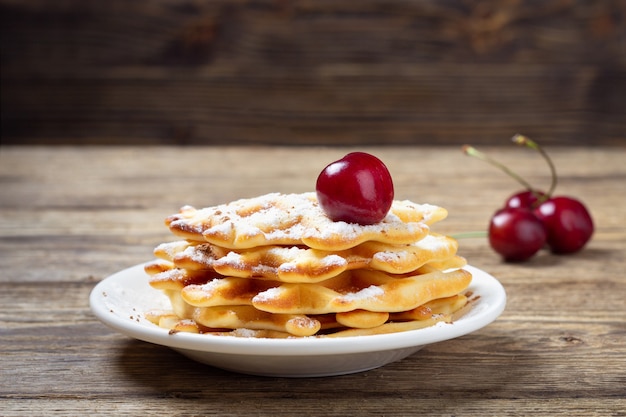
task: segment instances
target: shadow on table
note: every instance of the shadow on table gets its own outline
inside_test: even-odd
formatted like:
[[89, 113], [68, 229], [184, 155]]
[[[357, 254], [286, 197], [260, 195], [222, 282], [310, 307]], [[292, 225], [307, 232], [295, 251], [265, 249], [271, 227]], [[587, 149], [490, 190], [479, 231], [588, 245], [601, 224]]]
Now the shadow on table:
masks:
[[[331, 401], [336, 404], [338, 395], [346, 404], [384, 398], [386, 404], [404, 399], [437, 401], [501, 398], [510, 395], [509, 382], [529, 378], [539, 371], [533, 358], [523, 357], [523, 353], [515, 352], [516, 340], [506, 340], [510, 336], [499, 333], [471, 335], [429, 346], [408, 358], [371, 371], [342, 376], [315, 378], [282, 378], [253, 376], [234, 373], [195, 362], [166, 347], [130, 340], [124, 345], [118, 358], [119, 371], [135, 384], [149, 389], [153, 396], [186, 399], [196, 399], [240, 403], [244, 401], [281, 401], [296, 400], [301, 404], [311, 401]], [[502, 368], [503, 356], [509, 355], [506, 368]]]

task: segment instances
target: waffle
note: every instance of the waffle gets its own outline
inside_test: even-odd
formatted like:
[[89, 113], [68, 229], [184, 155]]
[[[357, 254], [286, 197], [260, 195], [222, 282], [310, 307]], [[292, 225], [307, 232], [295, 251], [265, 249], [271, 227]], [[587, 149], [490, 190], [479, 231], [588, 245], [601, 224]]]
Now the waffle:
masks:
[[374, 313], [363, 310], [357, 310], [345, 313], [313, 316], [281, 315], [269, 315], [246, 306], [219, 307], [196, 309], [190, 312], [191, 319], [181, 319], [179, 315], [187, 312], [178, 310], [178, 313], [148, 312], [146, 317], [161, 327], [169, 329], [171, 333], [181, 332], [200, 333], [222, 336], [274, 338], [287, 338], [313, 336], [324, 338], [371, 335], [412, 330], [428, 327], [440, 322], [449, 322], [460, 316], [469, 301], [467, 296], [460, 295], [431, 301], [411, 311], [393, 314], [385, 313]]
[[375, 334], [409, 330], [429, 326], [440, 321], [450, 321], [469, 302], [464, 293], [471, 282], [471, 274], [463, 269], [465, 259], [457, 255], [458, 243], [452, 238], [431, 232], [431, 226], [447, 216], [446, 210], [436, 206], [395, 200], [389, 213], [381, 223], [367, 226], [331, 221], [318, 206], [314, 193], [299, 194], [272, 194], [202, 209], [185, 206], [177, 213], [166, 218], [165, 223], [177, 240], [160, 244], [154, 250], [155, 259], [144, 266], [151, 286], [162, 291], [170, 300], [172, 311], [146, 314], [153, 322], [174, 332], [189, 332], [251, 337], [336, 337]]
[[[408, 275], [395, 276], [384, 272], [362, 269], [345, 272], [327, 280], [317, 283], [286, 283], [277, 281], [241, 278], [202, 272], [196, 275], [192, 272], [169, 265], [170, 269], [163, 270], [167, 264], [159, 262], [146, 265], [146, 271], [153, 274], [150, 283], [155, 289], [179, 291], [183, 300], [194, 307], [207, 307], [225, 305], [252, 305], [260, 310], [275, 313], [325, 314], [331, 312], [345, 312], [357, 309], [382, 312], [392, 312], [409, 310], [435, 298], [447, 297], [456, 294], [467, 286], [472, 277], [467, 271], [460, 269], [444, 272], [432, 267], [426, 266]], [[154, 265], [164, 266], [157, 269]]]
[[419, 241], [408, 245], [395, 245], [370, 241], [342, 251], [327, 251], [296, 246], [281, 246], [273, 245], [241, 250], [232, 250], [221, 248], [213, 244], [190, 241], [179, 241], [160, 244], [153, 253], [159, 258], [169, 261], [179, 268], [191, 271], [214, 271], [222, 275], [246, 278], [262, 278], [295, 283], [319, 282], [334, 277], [347, 270], [362, 269], [372, 269], [397, 274], [409, 273], [427, 264], [438, 266], [442, 269], [464, 267], [465, 259], [455, 255], [458, 246], [455, 240], [443, 235], [430, 234]]
[[200, 209], [185, 205], [178, 213], [168, 217], [165, 222], [173, 234], [194, 241], [206, 241], [220, 247], [232, 249], [243, 249], [271, 245], [303, 245], [314, 249], [329, 250], [342, 250], [350, 248], [367, 241], [375, 241], [394, 244], [410, 244], [426, 236], [430, 225], [447, 217], [447, 211], [440, 207], [427, 204], [418, 204], [407, 201], [394, 201], [390, 211], [383, 221], [373, 225], [361, 225], [330, 220], [324, 213], [318, 203], [314, 193], [286, 194], [271, 193], [259, 197], [238, 200], [231, 203]]

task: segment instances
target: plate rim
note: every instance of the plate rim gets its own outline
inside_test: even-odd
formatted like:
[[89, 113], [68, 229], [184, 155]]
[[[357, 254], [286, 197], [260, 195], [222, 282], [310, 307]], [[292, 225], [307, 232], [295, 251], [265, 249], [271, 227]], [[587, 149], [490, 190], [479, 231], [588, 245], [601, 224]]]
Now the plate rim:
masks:
[[470, 264], [463, 268], [472, 273], [473, 279], [468, 289], [479, 296], [470, 311], [453, 323], [440, 323], [426, 328], [395, 333], [335, 338], [322, 338], [310, 337], [287, 339], [251, 338], [228, 336], [217, 336], [180, 332], [172, 334], [167, 330], [154, 324], [137, 321], [136, 316], [144, 313], [140, 311], [125, 311], [119, 315], [106, 301], [112, 299], [107, 292], [115, 289], [114, 285], [119, 285], [124, 281], [144, 287], [146, 291], [154, 292], [154, 297], [165, 297], [160, 291], [148, 286], [148, 276], [144, 270], [145, 263], [140, 263], [113, 273], [96, 284], [90, 293], [89, 300], [90, 308], [95, 317], [108, 327], [131, 338], [176, 349], [183, 349], [211, 353], [223, 353], [235, 355], [274, 356], [319, 356], [393, 350], [427, 345], [460, 337], [476, 331], [496, 320], [505, 309], [507, 298], [505, 290], [501, 283], [489, 273]]

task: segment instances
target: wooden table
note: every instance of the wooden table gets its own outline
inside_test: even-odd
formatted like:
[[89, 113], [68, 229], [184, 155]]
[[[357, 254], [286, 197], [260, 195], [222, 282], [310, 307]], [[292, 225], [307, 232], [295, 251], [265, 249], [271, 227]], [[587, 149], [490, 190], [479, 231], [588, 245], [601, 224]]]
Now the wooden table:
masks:
[[[239, 375], [197, 364], [167, 348], [129, 339], [100, 324], [89, 311], [88, 296], [95, 284], [114, 272], [151, 259], [153, 246], [171, 238], [162, 220], [184, 204], [205, 206], [273, 191], [299, 192], [312, 190], [320, 168], [348, 151], [336, 148], [251, 148], [247, 147], [203, 148], [150, 147], [91, 148], [1, 147], [0, 158], [0, 415], [273, 415], [456, 415], [471, 416], [502, 415], [623, 416], [626, 409], [626, 259], [625, 148], [549, 148], [560, 174], [559, 193], [577, 196], [588, 205], [597, 225], [594, 238], [582, 252], [572, 256], [554, 256], [544, 252], [526, 264], [504, 264], [482, 238], [461, 240], [461, 252], [472, 264], [495, 275], [508, 292], [508, 307], [496, 322], [472, 334], [430, 346], [403, 361], [363, 373], [329, 378], [289, 379]], [[450, 210], [449, 218], [436, 229], [445, 233], [484, 230], [491, 214], [519, 186], [486, 164], [464, 156], [457, 147], [437, 148], [366, 148], [386, 161], [394, 177], [397, 197], [442, 205]], [[540, 186], [549, 185], [548, 170], [536, 153], [514, 147], [485, 149]]]

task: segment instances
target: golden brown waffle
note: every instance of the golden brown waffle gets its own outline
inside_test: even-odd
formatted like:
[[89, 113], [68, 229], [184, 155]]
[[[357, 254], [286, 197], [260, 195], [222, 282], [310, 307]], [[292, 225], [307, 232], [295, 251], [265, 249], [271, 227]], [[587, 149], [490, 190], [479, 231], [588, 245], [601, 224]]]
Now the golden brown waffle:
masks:
[[[322, 337], [341, 337], [370, 335], [420, 329], [442, 322], [454, 321], [456, 315], [468, 304], [468, 298], [462, 294], [450, 297], [431, 301], [410, 312], [404, 313], [374, 313], [363, 310], [357, 310], [346, 313], [307, 316], [303, 315], [272, 315], [257, 310], [250, 306], [224, 306], [208, 308], [198, 308], [182, 311], [178, 308], [177, 313], [149, 312], [145, 316], [156, 324], [173, 332], [185, 332], [244, 337], [287, 338], [313, 336]], [[182, 314], [193, 318], [181, 319]], [[179, 306], [179, 302], [173, 301], [173, 306]]]
[[273, 245], [241, 250], [230, 250], [210, 244], [191, 241], [178, 241], [159, 245], [154, 252], [157, 257], [172, 262], [176, 267], [191, 271], [214, 271], [222, 275], [249, 278], [255, 277], [296, 283], [319, 282], [333, 277], [347, 270], [362, 269], [372, 269], [397, 274], [409, 273], [426, 264], [438, 266], [442, 269], [457, 268], [465, 265], [465, 260], [455, 255], [458, 245], [454, 239], [441, 235], [429, 234], [419, 241], [406, 245], [395, 245], [370, 241], [342, 251], [326, 251], [296, 246], [281, 246]]
[[205, 284], [189, 284], [181, 291], [182, 299], [194, 307], [205, 307], [225, 305], [252, 305], [259, 310], [279, 314], [322, 314], [344, 312], [360, 309], [375, 312], [395, 312], [411, 310], [433, 299], [448, 297], [457, 294], [468, 286], [472, 276], [465, 270], [460, 269], [448, 272], [435, 271], [400, 277], [394, 277], [379, 271], [360, 270], [348, 271], [321, 283], [305, 284], [284, 283], [232, 277], [216, 278]]
[[392, 277], [383, 272], [363, 270], [357, 270], [344, 273], [346, 277], [341, 276], [331, 279], [341, 281], [338, 286], [334, 282], [327, 284], [296, 284], [286, 283], [258, 294], [252, 300], [252, 305], [262, 311], [285, 314], [320, 314], [346, 312], [360, 309], [375, 312], [399, 312], [413, 309], [433, 299], [453, 296], [466, 289], [471, 280], [471, 273], [460, 269], [446, 273], [437, 271], [398, 278]]
[[418, 204], [407, 201], [394, 201], [389, 213], [382, 222], [372, 225], [363, 225], [332, 221], [324, 213], [318, 203], [314, 193], [292, 194], [283, 194], [273, 193], [254, 198], [238, 200], [230, 203], [201, 209], [185, 206], [178, 213], [167, 218], [166, 224], [174, 234], [189, 240], [210, 242], [220, 247], [235, 249], [243, 249], [271, 245], [303, 245], [311, 248], [334, 251], [347, 249], [367, 241], [375, 241], [393, 244], [409, 244], [423, 238], [429, 231], [428, 226], [447, 217], [447, 211], [440, 207], [427, 204]]

